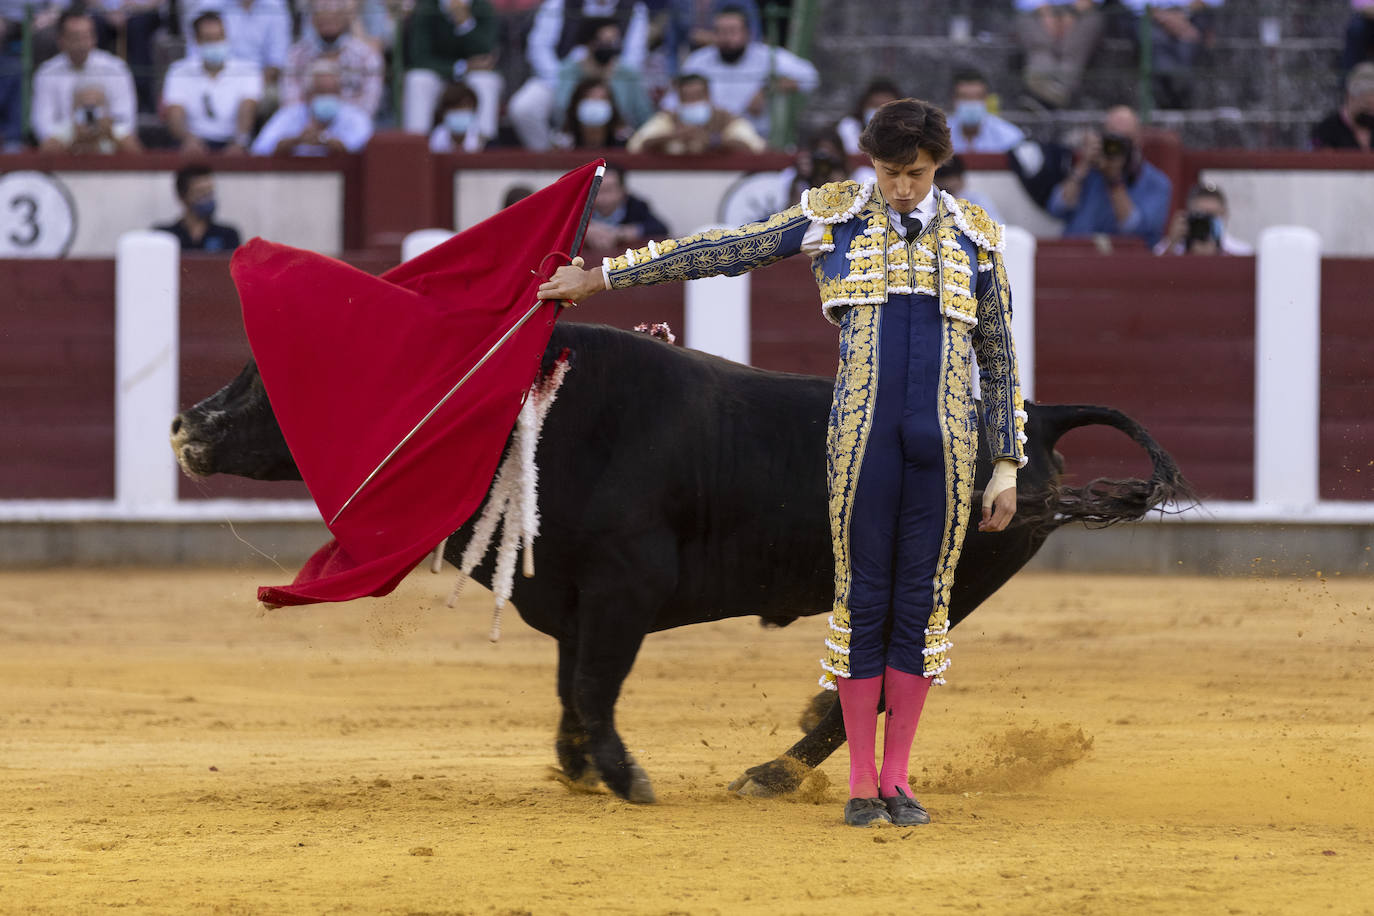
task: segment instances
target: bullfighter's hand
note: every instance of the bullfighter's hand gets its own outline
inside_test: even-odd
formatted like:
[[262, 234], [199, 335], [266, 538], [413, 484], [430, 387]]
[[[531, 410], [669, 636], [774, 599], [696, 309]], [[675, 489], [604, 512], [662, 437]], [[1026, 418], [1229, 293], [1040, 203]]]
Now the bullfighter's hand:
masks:
[[548, 281], [540, 285], [537, 291], [538, 298], [562, 300], [570, 304], [579, 302], [595, 293], [606, 289], [605, 279], [601, 268], [583, 269], [581, 257], [573, 259], [572, 264], [559, 268]]
[[1004, 530], [1010, 522], [1016, 511], [1017, 506], [1016, 493], [1016, 476], [1017, 466], [1015, 461], [1003, 459], [995, 462], [992, 476], [984, 490], [982, 517], [978, 526], [980, 531], [996, 532]]

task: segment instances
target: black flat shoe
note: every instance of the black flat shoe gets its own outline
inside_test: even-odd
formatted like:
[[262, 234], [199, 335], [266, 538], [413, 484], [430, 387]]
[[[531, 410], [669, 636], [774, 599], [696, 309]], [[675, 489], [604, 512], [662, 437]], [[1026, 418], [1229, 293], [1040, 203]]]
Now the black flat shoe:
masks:
[[889, 813], [889, 809], [881, 799], [875, 798], [856, 798], [849, 799], [844, 810], [844, 819], [846, 824], [853, 827], [866, 827], [882, 824], [891, 824], [893, 820]]
[[906, 795], [901, 794], [891, 797], [880, 798], [893, 824], [899, 826], [910, 826], [926, 824], [930, 823], [930, 816], [924, 807], [913, 797]]

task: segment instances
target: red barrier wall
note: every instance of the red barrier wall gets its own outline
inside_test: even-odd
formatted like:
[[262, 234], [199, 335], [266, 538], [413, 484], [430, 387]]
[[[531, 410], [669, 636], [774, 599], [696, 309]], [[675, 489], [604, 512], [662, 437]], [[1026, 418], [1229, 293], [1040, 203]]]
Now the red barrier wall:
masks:
[[0, 412], [4, 433], [0, 438], [0, 498], [114, 498], [114, 263], [107, 260], [71, 260], [60, 262], [0, 261], [0, 393]]
[[1374, 301], [1374, 261], [1363, 259], [1328, 259], [1323, 262], [1322, 281], [1320, 492], [1323, 499], [1374, 500], [1374, 319], [1369, 308]]

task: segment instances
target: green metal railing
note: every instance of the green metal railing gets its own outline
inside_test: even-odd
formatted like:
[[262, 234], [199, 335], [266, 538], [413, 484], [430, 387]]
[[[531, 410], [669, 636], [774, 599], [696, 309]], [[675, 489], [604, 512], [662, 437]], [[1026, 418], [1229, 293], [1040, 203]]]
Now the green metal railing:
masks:
[[[784, 47], [801, 57], [810, 58], [819, 4], [818, 0], [795, 0], [790, 8], [771, 2], [765, 3], [761, 11], [764, 22], [765, 39], [770, 48]], [[770, 90], [769, 107], [771, 126], [770, 145], [786, 150], [796, 145], [801, 111], [805, 101], [796, 93], [779, 93]], [[781, 21], [791, 15], [786, 43], [782, 43]]]

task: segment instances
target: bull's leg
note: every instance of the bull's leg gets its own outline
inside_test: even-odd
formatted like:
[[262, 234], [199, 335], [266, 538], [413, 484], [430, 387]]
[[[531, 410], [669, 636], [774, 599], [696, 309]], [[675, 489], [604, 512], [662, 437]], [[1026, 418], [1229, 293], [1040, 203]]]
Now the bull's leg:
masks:
[[562, 635], [559, 641], [558, 689], [562, 712], [555, 742], [557, 757], [562, 772], [570, 781], [588, 783], [596, 781], [597, 774], [588, 768], [590, 761], [588, 755], [589, 736], [577, 712], [574, 694], [574, 680], [578, 647], [576, 633]]
[[[646, 774], [629, 753], [615, 728], [614, 708], [624, 680], [631, 668], [644, 636], [643, 622], [608, 613], [605, 608], [582, 613], [576, 667], [573, 682], [574, 709], [587, 735], [587, 753], [607, 787], [621, 797], [636, 803], [653, 803], [655, 799], [651, 784]], [[592, 616], [599, 618], [589, 624], [587, 618]]]
[[734, 781], [729, 788], [742, 795], [758, 797], [772, 797], [796, 791], [807, 774], [843, 745], [846, 739], [840, 703], [835, 702], [835, 692], [824, 691], [812, 700], [803, 716], [803, 724], [807, 722], [807, 715], [824, 709], [824, 713], [806, 735], [781, 756], [767, 763], [752, 767]]

